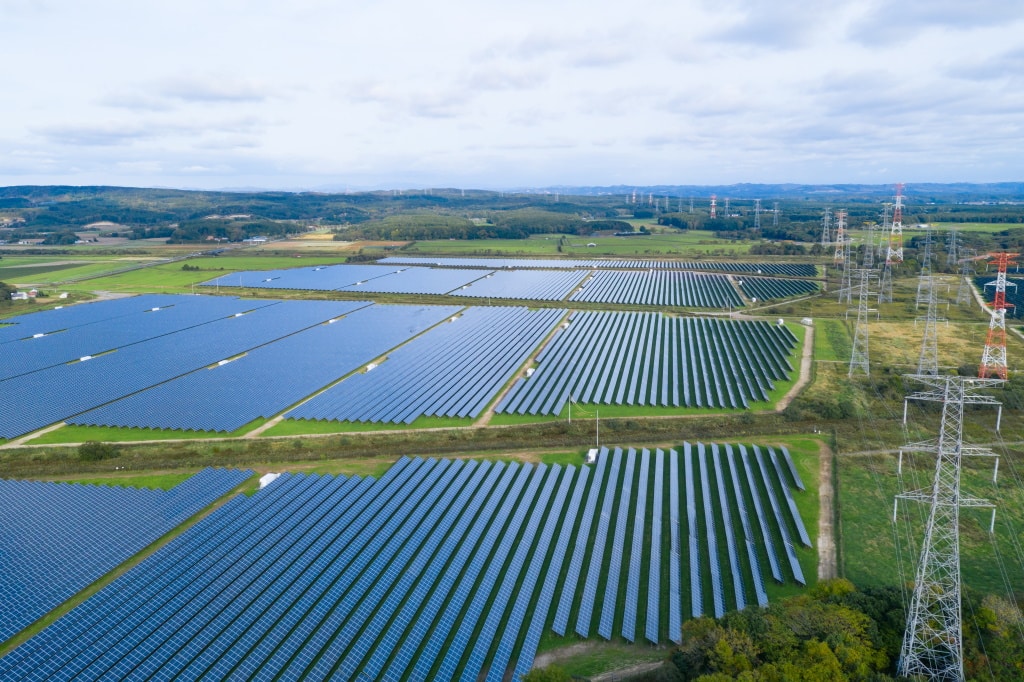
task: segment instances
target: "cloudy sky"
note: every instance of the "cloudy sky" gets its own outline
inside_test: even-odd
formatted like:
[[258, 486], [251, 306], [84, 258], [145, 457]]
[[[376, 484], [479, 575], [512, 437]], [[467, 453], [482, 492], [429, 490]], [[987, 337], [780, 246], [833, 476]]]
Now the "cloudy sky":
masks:
[[501, 2], [482, 0], [152, 0], [0, 0], [0, 184], [98, 184], [222, 188], [514, 187], [560, 185], [718, 184], [740, 182], [867, 183], [1024, 180], [1024, 3], [1013, 0], [687, 0], [614, 2], [557, 0]]

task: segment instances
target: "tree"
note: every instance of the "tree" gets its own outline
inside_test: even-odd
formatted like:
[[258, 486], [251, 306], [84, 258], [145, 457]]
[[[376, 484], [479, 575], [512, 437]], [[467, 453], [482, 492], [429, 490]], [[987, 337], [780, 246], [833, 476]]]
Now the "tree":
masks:
[[0, 282], [0, 301], [7, 301], [11, 300], [11, 295], [17, 291], [16, 288], [1, 281]]

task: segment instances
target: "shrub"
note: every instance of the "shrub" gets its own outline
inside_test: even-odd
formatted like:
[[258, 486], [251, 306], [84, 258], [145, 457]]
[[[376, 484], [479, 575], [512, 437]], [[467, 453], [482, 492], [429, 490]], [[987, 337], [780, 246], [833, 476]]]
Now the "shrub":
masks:
[[116, 457], [119, 453], [117, 448], [113, 445], [96, 441], [89, 441], [81, 444], [78, 448], [78, 455], [81, 460], [86, 461], [97, 461]]

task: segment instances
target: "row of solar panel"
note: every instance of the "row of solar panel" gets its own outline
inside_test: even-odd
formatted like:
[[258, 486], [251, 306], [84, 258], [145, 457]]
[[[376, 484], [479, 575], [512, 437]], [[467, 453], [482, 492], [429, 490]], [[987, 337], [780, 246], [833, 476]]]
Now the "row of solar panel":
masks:
[[817, 292], [819, 288], [817, 282], [809, 280], [782, 279], [761, 277], [746, 277], [739, 281], [739, 285], [745, 295], [750, 299], [763, 301], [773, 299], [812, 294]]
[[750, 400], [766, 400], [776, 381], [785, 380], [792, 368], [787, 358], [797, 340], [787, 328], [760, 322], [667, 317], [659, 313], [627, 313], [577, 312], [537, 358], [537, 369], [529, 378], [521, 379], [498, 404], [495, 411], [522, 414], [559, 414], [568, 400], [584, 403], [671, 406], [747, 407]]
[[0, 382], [0, 438], [12, 438], [189, 373], [234, 357], [300, 331], [342, 316], [369, 303], [358, 302], [294, 301], [268, 303], [264, 301], [249, 302], [235, 301], [236, 313], [108, 352], [102, 355], [42, 369]]
[[0, 561], [3, 567], [0, 577], [0, 641], [6, 640], [224, 494], [251, 475], [248, 471], [205, 469], [168, 491], [131, 488], [6, 480], [0, 479]]
[[[332, 265], [273, 271], [254, 271], [233, 273], [202, 283], [207, 287], [240, 287], [282, 289], [328, 290], [352, 292], [424, 294], [496, 299], [541, 300], [566, 300], [623, 304], [718, 308], [743, 306], [742, 300], [725, 275], [661, 269], [635, 270], [558, 271], [546, 270], [496, 270], [360, 265]], [[770, 281], [753, 285], [763, 299], [776, 291], [781, 297], [816, 289], [816, 283], [805, 280], [782, 280], [789, 283], [776, 286]]]
[[683, 271], [598, 271], [569, 297], [571, 301], [657, 306], [723, 308], [744, 306], [743, 302], [725, 275], [708, 274]]
[[[175, 332], [157, 323], [162, 334], [90, 359], [57, 365], [1, 381], [0, 437], [15, 437], [62, 419], [72, 424], [231, 432], [258, 418], [269, 418], [346, 375], [352, 376], [289, 413], [293, 418], [408, 423], [421, 416], [476, 417], [565, 313], [555, 309], [471, 308], [453, 323], [438, 326], [397, 350], [373, 372], [352, 373], [460, 310], [450, 306], [381, 306], [358, 302], [255, 302], [247, 314], [221, 315], [243, 305], [239, 300], [184, 296], [170, 308], [122, 316], [144, 325], [163, 318], [193, 325]], [[795, 341], [787, 330], [759, 323], [667, 318], [657, 313], [581, 313], [539, 358], [552, 357], [531, 380], [518, 383], [499, 410], [546, 414], [559, 412], [569, 395], [582, 402], [652, 405], [746, 406], [749, 400], [767, 400], [767, 392], [792, 369], [785, 358]], [[201, 317], [170, 317], [175, 310], [201, 312]], [[107, 322], [99, 321], [87, 326], [101, 330]]]
[[393, 256], [378, 260], [380, 264], [397, 265], [502, 269], [633, 269], [708, 270], [726, 272], [769, 274], [804, 277], [813, 277], [817, 275], [816, 265], [803, 263], [760, 263], [725, 261], [689, 261], [632, 259], [626, 260], [539, 259], [483, 258], [410, 257]]
[[331, 324], [319, 324], [250, 351], [242, 357], [209, 369], [204, 367], [178, 378], [116, 401], [68, 420], [72, 424], [158, 428], [204, 431], [233, 431], [259, 417], [271, 417], [327, 385], [359, 369], [388, 351], [459, 311], [455, 306], [385, 306], [373, 305], [350, 313]]
[[[586, 635], [596, 617], [600, 636], [634, 639], [642, 617], [644, 635], [653, 642], [681, 639], [681, 590], [660, 590], [662, 530], [666, 524], [678, 539], [680, 459], [698, 484], [706, 519], [692, 520], [700, 545], [685, 561], [709, 567], [720, 565], [707, 539], [750, 499], [789, 493], [781, 463], [769, 470], [759, 449], [750, 460], [744, 447], [684, 445], [681, 451], [601, 450], [596, 469], [463, 460], [401, 460], [379, 480], [285, 474], [252, 497], [235, 498], [0, 661], [2, 679], [216, 679], [260, 677], [287, 679], [503, 679], [510, 666], [518, 676], [530, 669], [544, 627], [563, 633], [570, 617], [576, 615], [576, 631]], [[779, 541], [789, 529], [802, 527], [798, 516], [764, 518], [769, 538]], [[674, 540], [669, 582], [678, 586], [682, 560]], [[639, 586], [647, 576], [647, 608], [639, 610]], [[751, 576], [731, 574], [720, 579], [748, 582]], [[726, 468], [735, 486], [723, 494]], [[602, 510], [594, 533], [590, 523], [599, 504]], [[659, 616], [667, 600], [670, 629]], [[598, 601], [599, 576], [609, 576]], [[741, 469], [750, 485], [736, 487]], [[571, 546], [573, 550], [564, 581], [561, 576]], [[669, 509], [660, 505], [667, 484]], [[713, 459], [716, 475], [712, 480], [707, 463]], [[744, 541], [755, 542], [744, 524]], [[769, 449], [771, 462], [782, 461]]]
[[411, 423], [420, 416], [476, 417], [564, 315], [564, 311], [555, 309], [529, 310], [525, 308], [473, 308], [456, 318], [391, 353], [387, 360], [369, 372], [353, 376], [289, 412], [287, 416], [300, 419], [372, 422]]

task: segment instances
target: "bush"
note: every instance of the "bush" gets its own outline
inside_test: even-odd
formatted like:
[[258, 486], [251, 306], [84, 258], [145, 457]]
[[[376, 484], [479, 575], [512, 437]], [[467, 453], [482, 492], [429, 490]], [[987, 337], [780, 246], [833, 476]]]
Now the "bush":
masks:
[[89, 441], [81, 444], [78, 448], [78, 455], [81, 460], [86, 461], [97, 461], [116, 457], [119, 453], [118, 449], [113, 445], [96, 441]]

